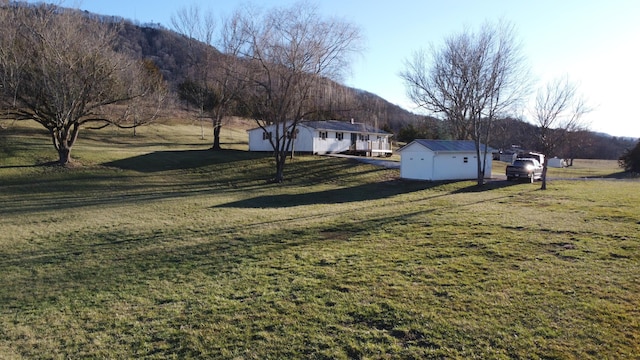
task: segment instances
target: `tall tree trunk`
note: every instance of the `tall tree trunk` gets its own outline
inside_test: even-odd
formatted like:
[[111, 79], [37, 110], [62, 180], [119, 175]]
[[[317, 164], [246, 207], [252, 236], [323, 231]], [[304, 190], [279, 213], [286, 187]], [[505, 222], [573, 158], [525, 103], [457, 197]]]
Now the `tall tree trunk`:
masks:
[[222, 123], [221, 119], [217, 118], [213, 120], [213, 144], [211, 150], [217, 151], [221, 150], [220, 137], [222, 125]]
[[[487, 169], [487, 152], [485, 151], [480, 151], [477, 156], [478, 156], [478, 186], [480, 186], [484, 185], [484, 178], [486, 177]], [[491, 171], [491, 169], [488, 170]]]
[[65, 131], [58, 131], [52, 130], [50, 131], [53, 143], [55, 148], [58, 153], [59, 158], [58, 160], [58, 164], [63, 166], [68, 164], [71, 160], [70, 154], [71, 152], [71, 148], [70, 143], [67, 138]]
[[546, 190], [547, 188], [547, 163], [546, 158], [543, 166], [542, 177], [541, 191], [542, 190]]
[[276, 172], [275, 176], [273, 180], [274, 183], [282, 183], [284, 180], [284, 169], [286, 158], [286, 153], [282, 153], [278, 152], [276, 156]]
[[478, 165], [477, 180], [477, 186], [481, 186], [484, 185], [484, 166], [481, 162], [479, 155], [478, 158], [478, 162], [477, 160]]
[[59, 159], [58, 163], [63, 166], [68, 164], [71, 160], [70, 154], [71, 152], [71, 148], [65, 146], [61, 146], [58, 150]]
[[58, 163], [63, 166], [68, 164], [71, 160], [71, 155], [70, 157], [71, 150], [78, 136], [79, 130], [79, 125], [75, 124], [69, 128], [55, 129], [50, 129], [50, 134], [52, 138], [53, 143], [58, 153], [59, 158]]

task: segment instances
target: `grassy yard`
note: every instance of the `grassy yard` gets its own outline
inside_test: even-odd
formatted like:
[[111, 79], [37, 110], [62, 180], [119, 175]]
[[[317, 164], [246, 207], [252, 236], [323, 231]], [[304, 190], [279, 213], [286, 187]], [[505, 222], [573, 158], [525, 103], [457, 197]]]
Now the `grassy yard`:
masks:
[[[543, 193], [537, 184], [494, 181], [478, 191], [471, 182], [433, 183], [398, 180], [398, 170], [382, 169], [340, 158], [298, 156], [287, 165], [285, 185], [266, 184], [274, 168], [270, 156], [249, 153], [235, 131], [223, 128], [223, 152], [210, 152], [197, 127], [168, 125], [141, 128], [138, 136], [113, 130], [83, 133], [72, 155], [82, 164], [69, 169], [35, 165], [56, 159], [53, 147], [39, 128], [0, 130], [0, 242], [0, 359], [134, 358], [155, 359], [396, 359], [459, 358], [594, 359], [637, 358], [640, 353], [640, 183], [636, 180], [554, 180]], [[560, 170], [602, 177], [619, 171], [608, 164], [592, 165]]]

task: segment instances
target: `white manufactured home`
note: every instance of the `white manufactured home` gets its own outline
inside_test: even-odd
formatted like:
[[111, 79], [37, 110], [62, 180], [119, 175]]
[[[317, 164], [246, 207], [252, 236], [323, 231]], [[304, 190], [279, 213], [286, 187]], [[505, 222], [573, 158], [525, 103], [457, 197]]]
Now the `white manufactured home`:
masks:
[[[373, 127], [358, 123], [333, 120], [327, 121], [303, 121], [297, 124], [293, 141], [293, 152], [316, 154], [341, 153], [347, 153], [371, 156], [386, 156], [392, 153], [391, 140], [391, 134]], [[260, 127], [248, 130], [249, 138], [249, 151], [273, 151], [270, 139], [277, 135], [275, 125], [269, 125], [264, 129]]]
[[[401, 157], [400, 177], [407, 179], [438, 181], [443, 180], [459, 180], [476, 179], [478, 174], [477, 155], [474, 141], [442, 140], [417, 139], [398, 150]], [[486, 161], [486, 167], [485, 178], [491, 177], [492, 159], [492, 154], [495, 150], [489, 147], [484, 154]], [[485, 149], [483, 144], [480, 149]]]

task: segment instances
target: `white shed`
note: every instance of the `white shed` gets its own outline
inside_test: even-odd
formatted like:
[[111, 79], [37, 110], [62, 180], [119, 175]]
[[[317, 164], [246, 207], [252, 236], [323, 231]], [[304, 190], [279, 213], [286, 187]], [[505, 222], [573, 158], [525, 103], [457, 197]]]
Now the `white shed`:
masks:
[[549, 158], [547, 159], [548, 163], [548, 167], [561, 168], [567, 167], [567, 163], [565, 159], [555, 157], [553, 158]]
[[[441, 140], [416, 139], [397, 151], [401, 154], [400, 177], [407, 179], [429, 180], [433, 181], [444, 180], [464, 180], [477, 178], [477, 156], [474, 141]], [[486, 159], [486, 167], [485, 178], [491, 177], [492, 159], [493, 148], [488, 147], [484, 155]], [[485, 145], [481, 145], [482, 150]]]
[[[305, 121], [298, 123], [295, 133], [295, 138], [293, 142], [294, 151], [299, 152], [315, 154], [340, 153], [350, 153], [368, 155], [386, 155], [392, 153], [390, 138], [392, 134], [386, 132], [364, 124], [333, 120], [326, 121]], [[269, 138], [276, 135], [275, 125], [268, 125], [266, 129], [256, 128], [248, 130], [249, 140], [249, 151], [273, 151]]]

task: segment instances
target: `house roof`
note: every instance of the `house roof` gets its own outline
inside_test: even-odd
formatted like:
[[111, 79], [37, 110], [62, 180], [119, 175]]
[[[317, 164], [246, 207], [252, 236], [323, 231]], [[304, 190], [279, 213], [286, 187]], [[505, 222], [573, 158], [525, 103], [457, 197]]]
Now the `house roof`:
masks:
[[[386, 135], [393, 135], [389, 133], [371, 126], [366, 125], [361, 123], [353, 123], [344, 121], [332, 120], [327, 120], [325, 121], [301, 121], [297, 126], [305, 126], [312, 129], [317, 130], [322, 130], [342, 132], [349, 132], [364, 133]], [[248, 131], [254, 131], [262, 128], [258, 127], [247, 130]]]
[[329, 120], [325, 121], [304, 121], [299, 124], [304, 125], [311, 128], [318, 130], [344, 131], [347, 132], [359, 132], [379, 134], [384, 134], [388, 135], [389, 133], [371, 126], [366, 125], [361, 123], [354, 123], [342, 121], [334, 120]]
[[[417, 143], [435, 152], [475, 152], [475, 142], [471, 140], [441, 140], [421, 139], [417, 139], [411, 142], [413, 143]], [[489, 146], [487, 150], [488, 152], [492, 152], [495, 150]], [[402, 149], [398, 150], [402, 152]]]

